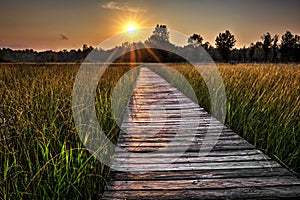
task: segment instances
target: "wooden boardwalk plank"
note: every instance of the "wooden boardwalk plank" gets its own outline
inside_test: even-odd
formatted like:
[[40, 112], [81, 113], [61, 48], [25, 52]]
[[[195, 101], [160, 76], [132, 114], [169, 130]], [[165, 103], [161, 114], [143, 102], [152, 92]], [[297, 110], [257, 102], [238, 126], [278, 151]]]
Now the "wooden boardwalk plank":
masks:
[[[300, 195], [300, 179], [254, 147], [245, 140], [211, 116], [204, 110], [158, 75], [147, 68], [141, 68], [131, 100], [126, 108], [118, 142], [120, 147], [127, 151], [115, 151], [114, 159], [110, 176], [103, 199], [283, 199], [297, 199]], [[206, 156], [199, 155], [199, 151], [208, 151]], [[187, 149], [181, 154], [182, 148]]]
[[133, 181], [134, 180], [142, 181], [153, 180], [175, 180], [173, 179], [182, 180], [182, 179], [191, 180], [203, 179], [228, 178], [262, 177], [285, 176], [291, 176], [290, 172], [284, 168], [279, 167], [277, 168], [257, 168], [254, 172], [254, 170], [249, 171], [249, 169], [223, 169], [199, 170], [189, 171], [191, 170], [181, 171], [166, 171], [144, 172], [124, 172], [112, 173], [110, 178], [114, 180], [122, 180], [124, 181], [129, 180]]
[[116, 191], [107, 191], [103, 199], [165, 199], [170, 199], [174, 200], [181, 199], [263, 199], [267, 200], [274, 199], [298, 199], [299, 195], [300, 195], [299, 186], [266, 186], [262, 187], [254, 186], [252, 187], [242, 187], [221, 189], [217, 189], [203, 190], [200, 188], [191, 190], [187, 189], [171, 190], [151, 190], [135, 191], [131, 190], [114, 192]]
[[208, 179], [202, 179], [186, 180], [188, 179], [180, 180], [167, 180], [139, 181], [137, 180], [115, 181], [109, 186], [116, 190], [122, 190], [120, 191], [129, 190], [146, 190], [144, 189], [161, 190], [162, 188], [165, 190], [179, 190], [184, 188], [188, 188], [190, 190], [195, 190], [200, 188], [202, 189], [221, 189], [241, 187], [250, 187], [254, 185], [257, 187], [268, 186], [281, 186], [300, 185], [300, 180], [297, 181], [295, 177], [288, 176], [283, 178], [275, 176], [273, 177], [263, 177], [265, 178], [257, 177], [250, 177], [242, 178], [234, 177], [236, 178]]

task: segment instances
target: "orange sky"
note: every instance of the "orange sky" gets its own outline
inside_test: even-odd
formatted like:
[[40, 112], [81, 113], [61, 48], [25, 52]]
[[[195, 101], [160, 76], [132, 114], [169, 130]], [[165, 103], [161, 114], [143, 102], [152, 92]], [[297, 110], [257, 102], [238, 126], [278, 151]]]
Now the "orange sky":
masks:
[[260, 36], [268, 31], [272, 34], [276, 33], [282, 35], [286, 30], [290, 30], [292, 33], [300, 35], [300, 28], [299, 24], [300, 14], [299, 9], [300, 5], [300, 1], [296, 0], [288, 0], [284, 1], [276, 0], [254, 0], [250, 1], [236, 0], [162, 0], [153, 0], [149, 1], [143, 0], [116, 0], [112, 1], [106, 0], [91, 0], [87, 1], [79, 0], [27, 0], [25, 1], [13, 0], [8, 1], [0, 0], [1, 5], [0, 10], [0, 47], [7, 47], [15, 49], [19, 49], [32, 48], [36, 50], [45, 50], [50, 49], [55, 50], [81, 48], [83, 44], [95, 46], [104, 40], [118, 33], [124, 31], [124, 25], [131, 21], [143, 27], [153, 27], [157, 24], [167, 24], [169, 28], [190, 35], [194, 33], [198, 33], [203, 36], [204, 40], [213, 44], [217, 34], [228, 29], [236, 36], [237, 42], [237, 47], [247, 46], [252, 42], [260, 40]]

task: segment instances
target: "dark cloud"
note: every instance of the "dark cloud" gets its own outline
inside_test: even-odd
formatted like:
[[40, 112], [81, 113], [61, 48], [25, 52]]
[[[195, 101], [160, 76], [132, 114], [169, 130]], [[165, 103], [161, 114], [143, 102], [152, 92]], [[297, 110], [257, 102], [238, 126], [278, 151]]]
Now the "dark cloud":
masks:
[[69, 39], [66, 35], [62, 34], [59, 34], [61, 40], [69, 40]]

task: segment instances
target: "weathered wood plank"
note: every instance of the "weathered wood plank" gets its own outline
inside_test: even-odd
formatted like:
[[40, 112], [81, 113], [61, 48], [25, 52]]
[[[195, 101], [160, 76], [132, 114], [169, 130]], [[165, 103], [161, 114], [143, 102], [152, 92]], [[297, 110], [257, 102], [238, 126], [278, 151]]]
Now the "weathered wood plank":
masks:
[[162, 163], [158, 164], [146, 163], [141, 164], [137, 163], [132, 164], [130, 163], [120, 163], [122, 164], [115, 163], [112, 165], [114, 168], [118, 168], [118, 170], [137, 172], [154, 171], [167, 171], [190, 170], [201, 170], [224, 169], [244, 169], [263, 168], [261, 167], [270, 168], [281, 167], [277, 162], [273, 161], [268, 161], [264, 160], [262, 161], [250, 161], [228, 162], [217, 162], [195, 163], [168, 163], [166, 164]]
[[141, 181], [136, 181], [138, 180], [133, 181], [129, 180], [125, 181], [114, 181], [112, 185], [108, 187], [108, 191], [112, 186], [114, 190], [143, 190], [147, 189], [156, 190], [177, 190], [185, 188], [192, 190], [201, 188], [202, 189], [213, 189], [211, 188], [220, 189], [240, 187], [248, 187], [279, 186], [291, 186], [293, 185], [300, 186], [300, 181], [296, 178], [291, 176], [283, 177], [278, 177], [255, 177], [239, 178], [213, 179], [205, 179], [183, 180], [169, 180]]
[[225, 169], [217, 170], [219, 169], [211, 170], [196, 170], [192, 171], [188, 170], [184, 171], [165, 171], [143, 172], [117, 172], [113, 171], [110, 176], [110, 179], [115, 180], [136, 180], [140, 181], [155, 180], [184, 180], [205, 179], [226, 178], [230, 178], [263, 177], [268, 177], [279, 176], [281, 177], [292, 176], [290, 172], [286, 169], [280, 167], [276, 168], [267, 168], [245, 169]]
[[[123, 151], [116, 150], [114, 156], [115, 158], [112, 165], [110, 180], [107, 186], [103, 199], [279, 199], [297, 199], [300, 195], [300, 179], [295, 176], [276, 162], [256, 149], [245, 140], [211, 116], [204, 110], [156, 74], [148, 69], [142, 68], [138, 78], [132, 98], [125, 111], [118, 142]], [[201, 156], [200, 150], [207, 152], [207, 156]], [[161, 151], [164, 147], [168, 147], [168, 151]], [[188, 149], [184, 152], [180, 152], [182, 148]]]
[[[202, 147], [202, 148], [199, 146], [192, 146], [187, 149], [186, 152], [199, 152], [200, 148], [204, 151], [205, 150], [218, 151], [237, 150], [248, 150], [253, 149], [253, 146], [251, 146], [247, 143], [242, 143], [244, 144], [223, 145], [215, 145], [211, 150], [211, 147]], [[160, 149], [156, 147], [141, 147], [135, 146], [137, 147], [128, 147], [124, 148], [128, 151], [133, 152], [139, 153], [137, 152], [152, 152], [157, 151]], [[184, 147], [186, 146], [182, 145], [181, 146], [170, 148], [167, 150], [164, 151], [166, 152], [181, 152], [180, 148]], [[117, 150], [114, 152], [118, 153], [121, 151]]]
[[[158, 139], [155, 138], [155, 136], [139, 137], [131, 137], [129, 136], [118, 139], [120, 144], [122, 143], [124, 144], [129, 143], [127, 144], [134, 143], [144, 143], [142, 142], [149, 143], [167, 143], [171, 141], [175, 143], [184, 142], [188, 140], [190, 138], [187, 136], [185, 137], [183, 136], [175, 138], [174, 139], [174, 135], [164, 135]], [[216, 141], [220, 144], [223, 141], [228, 142], [233, 141], [238, 141], [242, 140], [242, 139], [233, 135], [234, 136], [229, 136], [223, 137], [225, 136], [220, 137], [214, 136], [216, 137], [207, 137], [205, 140], [205, 142], [211, 142]], [[202, 142], [203, 142], [205, 136], [201, 137], [197, 137], [197, 136], [193, 139], [194, 143], [203, 144]]]
[[[207, 156], [212, 157], [235, 156], [234, 155], [238, 156], [242, 156], [255, 155], [260, 154], [260, 153], [253, 149], [249, 149], [251, 150], [239, 150], [217, 151], [213, 151], [209, 152]], [[173, 152], [165, 153], [157, 153], [153, 152], [155, 153], [151, 153], [151, 155], [148, 155], [148, 158], [152, 158], [167, 157], [178, 157], [178, 155], [174, 154], [171, 153]], [[128, 152], [126, 153], [119, 153], [114, 155], [115, 158], [122, 158], [130, 156], [131, 157], [141, 158], [142, 156], [139, 154], [130, 154], [129, 156]], [[199, 157], [199, 152], [186, 152], [180, 157]], [[262, 154], [261, 154], [262, 156], [266, 157], [268, 157]]]
[[[199, 163], [218, 162], [229, 162], [236, 161], [234, 162], [243, 161], [262, 161], [271, 160], [271, 159], [267, 157], [267, 158], [259, 154], [253, 154], [255, 155], [244, 156], [246, 155], [240, 156], [233, 156], [213, 157], [206, 156], [190, 157], [180, 157], [173, 162], [176, 163]], [[152, 163], [152, 164], [156, 163], [159, 164], [164, 163], [166, 159], [164, 157], [160, 158], [154, 157], [156, 158], [145, 158], [141, 157], [137, 160], [136, 157], [127, 157], [125, 158], [117, 158], [114, 160], [115, 164], [119, 164], [117, 163], [124, 164], [122, 163], [131, 164], [147, 164]]]
[[207, 190], [200, 188], [195, 189], [191, 190], [185, 187], [181, 189], [177, 190], [149, 190], [137, 191], [133, 190], [119, 191], [109, 191], [104, 195], [103, 199], [175, 199], [173, 200], [180, 199], [263, 199], [267, 200], [274, 199], [288, 199], [286, 200], [295, 199], [299, 199], [300, 193], [299, 186], [254, 186], [252, 187], [245, 187], [243, 188], [239, 187], [235, 188], [217, 189], [213, 189]]
[[[173, 139], [164, 141], [156, 140], [158, 141], [153, 140], [147, 141], [148, 137], [147, 135], [144, 136], [146, 137], [133, 140], [129, 138], [130, 139], [125, 140], [121, 140], [122, 142], [123, 143], [118, 145], [121, 147], [136, 146], [150, 146], [159, 147], [168, 145], [172, 140], [172, 146], [177, 146], [184, 145], [188, 142], [190, 138], [188, 137], [186, 137], [186, 141], [184, 137], [180, 137], [180, 139]], [[240, 144], [242, 143], [249, 144], [244, 140], [240, 138], [236, 138], [232, 139], [232, 138], [225, 140], [220, 140], [219, 141], [217, 137], [215, 141], [213, 137], [211, 140], [206, 140], [200, 139], [195, 137], [191, 145], [196, 145], [200, 146], [204, 144], [214, 144], [221, 145]]]

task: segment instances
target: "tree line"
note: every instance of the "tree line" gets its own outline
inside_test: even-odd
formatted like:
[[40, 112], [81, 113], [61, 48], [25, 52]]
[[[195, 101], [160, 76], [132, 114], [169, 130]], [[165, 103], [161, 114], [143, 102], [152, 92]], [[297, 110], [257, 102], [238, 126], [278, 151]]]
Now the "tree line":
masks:
[[[21, 50], [14, 50], [7, 48], [0, 49], [0, 62], [82, 62], [91, 51], [100, 59], [97, 61], [106, 61], [106, 58], [116, 52], [123, 52], [127, 49], [132, 49], [132, 47], [136, 47], [140, 49], [135, 51], [134, 54], [130, 53], [125, 54], [115, 59], [116, 62], [184, 62], [182, 55], [190, 61], [209, 61], [204, 55], [208, 55], [216, 62], [275, 62], [300, 62], [300, 35], [295, 35], [288, 31], [280, 37], [277, 33], [273, 36], [268, 32], [261, 36], [260, 40], [255, 43], [251, 43], [250, 46], [237, 49], [235, 48], [236, 40], [234, 35], [228, 30], [218, 34], [215, 40], [215, 47], [208, 42], [204, 42], [202, 35], [196, 33], [192, 34], [187, 40], [187, 44], [183, 47], [176, 46], [170, 42], [168, 27], [165, 25], [157, 25], [154, 29], [152, 34], [145, 42], [130, 43], [126, 42], [121, 45], [109, 50], [94, 48], [85, 44], [81, 49], [76, 50], [48, 51], [38, 52], [31, 49]], [[163, 47], [164, 50], [159, 50]]]

